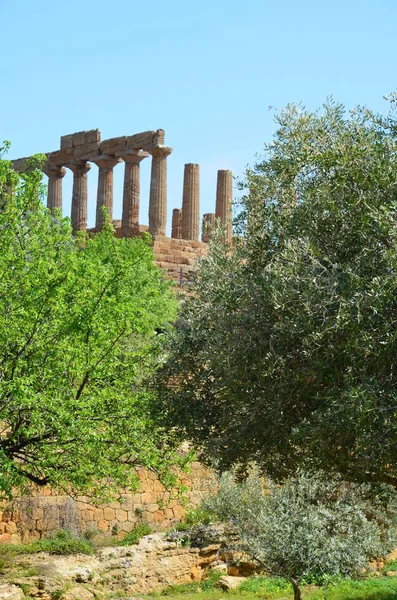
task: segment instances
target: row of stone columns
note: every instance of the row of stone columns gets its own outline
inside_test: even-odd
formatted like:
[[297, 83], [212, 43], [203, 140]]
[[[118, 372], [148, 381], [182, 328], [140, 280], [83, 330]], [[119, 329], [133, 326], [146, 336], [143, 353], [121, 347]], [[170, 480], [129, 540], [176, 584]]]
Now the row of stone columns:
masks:
[[[186, 164], [184, 171], [182, 209], [174, 209], [172, 221], [172, 237], [178, 239], [195, 240], [199, 240], [200, 189], [199, 176], [199, 165], [195, 164]], [[232, 236], [232, 195], [233, 179], [232, 172], [228, 170], [219, 170], [217, 176], [216, 207], [216, 213], [207, 213], [203, 215], [202, 230], [202, 242], [208, 242], [210, 238], [210, 232], [215, 226], [218, 219], [225, 228], [225, 240], [231, 240]]]
[[[149, 231], [155, 235], [166, 235], [167, 197], [167, 157], [173, 149], [165, 146], [159, 146], [148, 152], [130, 149], [122, 151], [116, 156], [106, 155], [93, 156], [88, 159], [98, 166], [98, 185], [95, 229], [99, 230], [103, 227], [106, 212], [112, 219], [113, 211], [113, 169], [120, 162], [124, 161], [125, 165], [123, 200], [122, 227], [122, 236], [130, 236], [136, 234], [139, 230], [140, 172], [140, 162], [152, 154], [152, 163], [149, 208]], [[65, 166], [73, 172], [73, 185], [71, 219], [74, 231], [85, 230], [87, 226], [87, 174], [91, 167], [87, 160], [69, 162]], [[66, 169], [62, 166], [51, 166], [44, 168], [44, 172], [48, 177], [48, 190], [47, 205], [50, 210], [57, 209], [62, 210], [62, 179], [66, 173]]]
[[[167, 157], [173, 150], [165, 146], [159, 146], [147, 152], [129, 149], [119, 152], [116, 156], [106, 155], [93, 156], [88, 160], [98, 166], [98, 183], [96, 217], [96, 229], [100, 230], [104, 225], [106, 214], [111, 218], [113, 214], [113, 168], [123, 160], [125, 164], [122, 221], [122, 236], [127, 237], [137, 234], [139, 230], [140, 176], [140, 164], [143, 159], [152, 156], [149, 208], [149, 231], [155, 235], [166, 236], [167, 196]], [[200, 188], [199, 165], [190, 163], [185, 165], [184, 174], [182, 208], [173, 210], [172, 229], [172, 237], [178, 239], [199, 240]], [[216, 212], [205, 214], [203, 218], [203, 241], [209, 241], [210, 229], [215, 226], [216, 218], [226, 226], [226, 239], [232, 239], [232, 172], [225, 170], [219, 170], [217, 179]], [[87, 226], [87, 174], [91, 167], [87, 160], [78, 160], [65, 165], [73, 172], [73, 187], [71, 216], [73, 231], [85, 230]], [[48, 208], [62, 210], [62, 179], [66, 173], [65, 167], [53, 166], [43, 169], [48, 178]]]

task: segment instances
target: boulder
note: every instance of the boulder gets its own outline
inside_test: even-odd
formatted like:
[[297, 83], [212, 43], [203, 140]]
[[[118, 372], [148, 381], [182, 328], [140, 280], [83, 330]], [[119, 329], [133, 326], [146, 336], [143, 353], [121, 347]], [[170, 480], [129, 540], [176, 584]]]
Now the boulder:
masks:
[[62, 600], [94, 600], [94, 594], [88, 590], [80, 586], [74, 586], [65, 591], [62, 595]]
[[217, 584], [217, 586], [223, 589], [224, 590], [230, 590], [237, 589], [247, 578], [243, 577], [239, 577], [224, 575], [226, 576], [222, 576]]
[[0, 596], [1, 600], [22, 600], [25, 596], [21, 588], [17, 586], [9, 584], [0, 584]]

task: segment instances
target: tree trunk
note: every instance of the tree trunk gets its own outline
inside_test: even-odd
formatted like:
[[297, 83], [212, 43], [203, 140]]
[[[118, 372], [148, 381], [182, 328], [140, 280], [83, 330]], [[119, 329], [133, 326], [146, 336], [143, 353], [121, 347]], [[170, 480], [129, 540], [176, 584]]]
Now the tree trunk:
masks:
[[301, 591], [299, 586], [297, 582], [294, 578], [290, 577], [290, 581], [293, 587], [294, 593], [294, 600], [302, 600]]

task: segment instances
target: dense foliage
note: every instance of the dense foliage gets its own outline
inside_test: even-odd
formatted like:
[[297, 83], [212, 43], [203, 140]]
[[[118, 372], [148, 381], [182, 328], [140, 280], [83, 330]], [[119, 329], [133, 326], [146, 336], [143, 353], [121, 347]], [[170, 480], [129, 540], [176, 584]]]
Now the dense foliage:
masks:
[[142, 239], [115, 239], [110, 224], [103, 232], [92, 237], [71, 235], [71, 223], [57, 214], [53, 218], [42, 202], [41, 172], [33, 167], [28, 174], [17, 175], [6, 160], [0, 161], [0, 492], [9, 496], [13, 487], [21, 489], [26, 481], [75, 492], [94, 491], [100, 497], [123, 486], [135, 486], [135, 466], [143, 465], [165, 476], [176, 458], [165, 443], [162, 431], [153, 424], [146, 412], [147, 395], [140, 387], [141, 378], [154, 370], [158, 361], [158, 332], [165, 331], [169, 322], [175, 318], [176, 304], [168, 284], [154, 264], [150, 242]]
[[262, 160], [247, 170], [233, 248], [214, 241], [209, 257], [200, 264], [191, 296], [182, 310], [159, 385], [160, 401], [154, 408], [160, 418], [204, 450], [204, 456], [222, 469], [255, 461], [269, 474], [280, 480], [294, 473], [298, 465], [340, 473], [347, 480], [397, 484], [397, 146], [397, 122], [391, 113], [384, 118], [359, 107], [348, 115], [342, 106], [330, 101], [316, 114], [292, 105], [278, 115], [278, 129]]
[[390, 523], [387, 513], [380, 506], [375, 507], [363, 499], [360, 487], [353, 484], [341, 484], [315, 476], [299, 475], [280, 486], [271, 483], [265, 484], [254, 471], [243, 483], [236, 483], [230, 473], [225, 473], [220, 479], [216, 495], [208, 496], [206, 506], [222, 520], [230, 523], [238, 535], [242, 549], [254, 557], [269, 574], [288, 578], [293, 585], [296, 599], [301, 599], [300, 584], [304, 581], [313, 580], [326, 582], [329, 576], [360, 576], [368, 566], [368, 561], [385, 555], [393, 546]]

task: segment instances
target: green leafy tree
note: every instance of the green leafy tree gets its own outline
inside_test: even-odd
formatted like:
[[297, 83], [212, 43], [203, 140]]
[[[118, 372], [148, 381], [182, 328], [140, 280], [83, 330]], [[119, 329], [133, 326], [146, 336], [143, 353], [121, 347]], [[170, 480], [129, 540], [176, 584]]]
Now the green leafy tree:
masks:
[[41, 172], [34, 168], [22, 175], [15, 173], [7, 160], [0, 160], [0, 493], [9, 496], [14, 488], [20, 491], [26, 484], [49, 485], [70, 492], [90, 492], [103, 499], [121, 487], [134, 486], [137, 482], [135, 466], [144, 466], [153, 470], [170, 483], [172, 479], [170, 467], [179, 460], [172, 450], [172, 438], [165, 442], [162, 430], [154, 425], [147, 413], [147, 393], [142, 389], [141, 379], [157, 367], [159, 352], [159, 339], [175, 316], [177, 304], [166, 280], [154, 265], [150, 241], [142, 239], [116, 239], [109, 224], [101, 234], [72, 237], [70, 222], [59, 214], [52, 217], [41, 201], [45, 190], [41, 184]]
[[331, 100], [319, 112], [311, 113], [298, 106], [289, 106], [277, 116], [278, 129], [263, 158], [247, 171], [233, 247], [214, 241], [208, 258], [200, 263], [191, 295], [183, 307], [161, 376], [159, 388], [160, 401], [153, 408], [160, 418], [204, 450], [203, 457], [225, 470], [239, 462], [242, 469], [253, 460], [275, 479], [282, 479], [294, 473], [299, 465], [341, 474], [347, 480], [397, 484], [397, 123], [392, 112], [383, 118], [360, 106], [349, 114]]
[[383, 556], [394, 546], [390, 520], [385, 510], [379, 504], [376, 508], [363, 498], [360, 486], [324, 480], [317, 476], [300, 474], [280, 486], [263, 482], [255, 471], [242, 483], [236, 483], [231, 473], [225, 473], [219, 480], [217, 492], [205, 500], [205, 506], [212, 511], [222, 520], [230, 523], [238, 535], [240, 547], [254, 558], [270, 575], [288, 578], [293, 587], [295, 600], [301, 600], [301, 582], [315, 579], [326, 584], [331, 576], [361, 576], [364, 570], [369, 569], [369, 561]]

